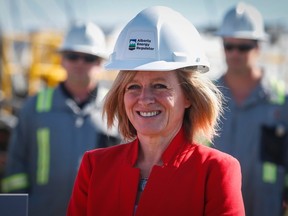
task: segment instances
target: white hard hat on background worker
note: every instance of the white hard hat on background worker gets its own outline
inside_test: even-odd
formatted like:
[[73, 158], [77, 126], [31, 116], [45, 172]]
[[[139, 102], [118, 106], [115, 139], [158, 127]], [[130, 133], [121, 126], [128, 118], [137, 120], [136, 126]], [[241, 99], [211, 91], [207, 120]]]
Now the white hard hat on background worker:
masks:
[[240, 1], [237, 5], [229, 10], [224, 17], [222, 24], [217, 34], [222, 37], [229, 37], [242, 39], [263, 40], [267, 40], [268, 36], [265, 32], [263, 19], [259, 11], [254, 7], [250, 5]]
[[180, 68], [186, 68], [194, 67], [206, 73], [209, 69], [209, 64], [204, 52], [204, 47], [199, 34], [195, 27], [179, 13], [163, 6], [156, 6], [154, 7], [150, 7], [142, 11], [127, 24], [121, 32], [118, 38], [113, 52], [106, 66], [106, 69], [128, 70], [145, 70], [149, 71], [154, 70], [161, 71], [172, 70]]
[[95, 23], [91, 22], [87, 22], [83, 23], [81, 22], [77, 22], [71, 27], [66, 35], [62, 45], [61, 46], [59, 50], [61, 52], [67, 51], [80, 52], [98, 56], [104, 59], [108, 57], [108, 54], [106, 48], [106, 40], [105, 35], [103, 32]]

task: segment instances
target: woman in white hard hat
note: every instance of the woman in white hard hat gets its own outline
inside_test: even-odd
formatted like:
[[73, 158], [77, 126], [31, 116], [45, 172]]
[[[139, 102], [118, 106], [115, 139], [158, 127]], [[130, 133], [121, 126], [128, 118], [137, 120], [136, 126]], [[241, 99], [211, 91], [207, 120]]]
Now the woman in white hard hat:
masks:
[[125, 26], [118, 38], [113, 52], [107, 65], [107, 69], [120, 69], [119, 73], [105, 100], [104, 113], [108, 119], [108, 126], [112, 126], [115, 120], [119, 121], [119, 129], [122, 134], [129, 142], [115, 147], [87, 152], [83, 158], [70, 202], [67, 215], [159, 215], [244, 215], [244, 210], [241, 192], [241, 173], [238, 161], [232, 157], [217, 150], [201, 145], [197, 141], [206, 139], [211, 141], [216, 133], [217, 119], [222, 110], [221, 103], [221, 95], [218, 90], [203, 73], [209, 70], [209, 66], [203, 51], [199, 34], [192, 24], [180, 14], [166, 7], [154, 6], [143, 10]]

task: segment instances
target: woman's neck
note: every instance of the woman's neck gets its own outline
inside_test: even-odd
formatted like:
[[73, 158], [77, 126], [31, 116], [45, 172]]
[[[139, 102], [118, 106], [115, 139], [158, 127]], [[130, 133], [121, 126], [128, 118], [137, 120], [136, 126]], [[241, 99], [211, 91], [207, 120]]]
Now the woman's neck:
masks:
[[162, 156], [164, 152], [167, 148], [180, 129], [181, 127], [179, 129], [161, 136], [144, 136], [140, 134], [138, 134], [139, 144], [139, 153], [136, 165], [136, 167], [140, 168], [141, 172], [142, 178], [148, 178], [150, 174], [151, 170], [154, 165], [159, 165], [159, 166], [163, 165]]

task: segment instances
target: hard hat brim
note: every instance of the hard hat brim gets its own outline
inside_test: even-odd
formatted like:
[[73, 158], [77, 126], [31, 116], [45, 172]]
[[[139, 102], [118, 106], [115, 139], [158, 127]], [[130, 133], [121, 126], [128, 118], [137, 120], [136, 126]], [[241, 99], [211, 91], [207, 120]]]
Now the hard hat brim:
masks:
[[210, 66], [208, 62], [204, 63], [206, 64], [199, 65], [199, 63], [191, 64], [192, 63], [175, 62], [157, 61], [149, 62], [137, 61], [133, 60], [135, 61], [114, 61], [105, 65], [106, 70], [123, 70], [152, 71], [169, 71], [178, 69], [183, 68], [190, 68], [195, 67], [195, 69], [199, 70], [202, 72], [208, 72]]
[[58, 52], [62, 53], [63, 52], [69, 51], [74, 52], [78, 52], [82, 53], [89, 54], [93, 55], [98, 56], [104, 59], [107, 59], [109, 55], [104, 51], [99, 50], [95, 50], [92, 48], [84, 46], [74, 46], [72, 47], [62, 47], [58, 49]]
[[228, 37], [240, 39], [259, 40], [257, 41], [268, 41], [269, 39], [269, 35], [267, 34], [251, 34], [249, 31], [248, 33], [244, 31], [242, 32], [235, 32], [234, 34], [218, 31], [215, 35], [223, 38]]

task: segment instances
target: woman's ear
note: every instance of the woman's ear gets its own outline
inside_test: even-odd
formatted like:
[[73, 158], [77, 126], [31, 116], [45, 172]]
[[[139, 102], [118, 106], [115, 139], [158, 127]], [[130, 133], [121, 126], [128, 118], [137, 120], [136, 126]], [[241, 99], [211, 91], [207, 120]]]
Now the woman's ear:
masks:
[[189, 108], [191, 105], [191, 104], [190, 100], [186, 97], [185, 98], [185, 105], [184, 103], [185, 107], [185, 108]]

